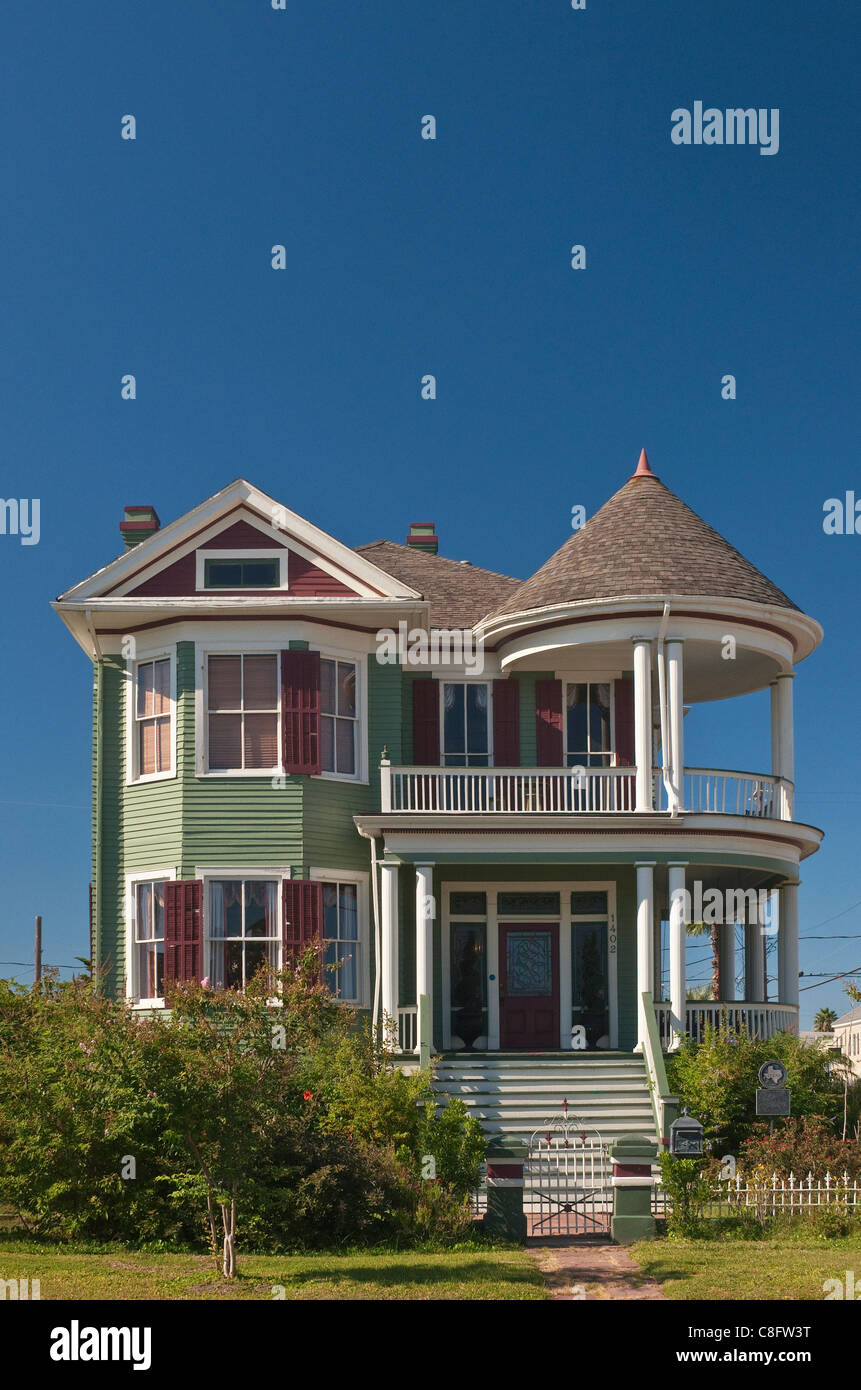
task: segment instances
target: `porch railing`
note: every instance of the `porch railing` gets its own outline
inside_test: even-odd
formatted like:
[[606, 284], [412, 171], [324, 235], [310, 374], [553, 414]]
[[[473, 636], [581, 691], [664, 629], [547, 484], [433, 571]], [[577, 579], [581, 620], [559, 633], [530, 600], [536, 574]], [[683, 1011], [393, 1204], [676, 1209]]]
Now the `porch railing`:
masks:
[[[422, 766], [392, 766], [385, 759], [381, 764], [381, 808], [383, 812], [470, 814], [522, 814], [539, 813], [624, 814], [636, 811], [636, 769], [631, 767], [599, 767], [556, 769], [510, 768], [446, 768]], [[682, 814], [714, 813], [777, 820], [793, 819], [793, 784], [771, 775], [701, 768], [685, 769], [682, 791]], [[668, 811], [669, 805], [661, 770], [654, 773], [653, 806], [656, 811]]]
[[399, 1051], [403, 1054], [411, 1054], [416, 1051], [418, 1043], [418, 1006], [398, 1008], [398, 1041]]
[[[737, 1032], [743, 1028], [751, 1037], [766, 1039], [781, 1031], [797, 1031], [798, 1007], [782, 1003], [742, 1002], [688, 1001], [685, 1010], [685, 1033], [698, 1042], [702, 1042], [707, 1026]], [[671, 1042], [670, 1008], [669, 1002], [656, 1002], [654, 1006], [657, 1017], [661, 1046], [665, 1051]]]
[[[688, 767], [684, 772], [682, 792], [682, 810], [689, 813], [714, 813], [782, 820], [791, 820], [793, 812], [793, 785], [785, 779], [766, 774], [748, 773], [738, 771]], [[668, 797], [661, 770], [655, 773], [654, 805], [657, 810], [669, 810]]]

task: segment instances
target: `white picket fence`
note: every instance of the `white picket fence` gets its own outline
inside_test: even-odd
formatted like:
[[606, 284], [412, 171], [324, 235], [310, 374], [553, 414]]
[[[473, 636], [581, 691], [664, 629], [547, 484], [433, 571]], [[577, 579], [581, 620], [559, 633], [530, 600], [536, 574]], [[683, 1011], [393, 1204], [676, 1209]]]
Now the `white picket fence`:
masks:
[[805, 1213], [836, 1202], [852, 1210], [861, 1211], [861, 1180], [851, 1179], [846, 1171], [841, 1175], [826, 1174], [815, 1178], [813, 1173], [797, 1178], [793, 1172], [785, 1179], [773, 1173], [770, 1180], [766, 1178], [758, 1179], [737, 1174], [735, 1178], [718, 1182], [712, 1193], [721, 1209], [712, 1215], [731, 1214], [741, 1208], [753, 1208], [760, 1219]]
[[[735, 1177], [719, 1181], [712, 1189], [712, 1199], [704, 1205], [702, 1215], [709, 1217], [735, 1216], [741, 1208], [753, 1211], [758, 1219], [762, 1221], [776, 1217], [808, 1214], [828, 1205], [837, 1205], [854, 1213], [861, 1213], [861, 1178], [852, 1179], [846, 1171], [841, 1175], [827, 1174], [817, 1177], [810, 1171], [806, 1177], [797, 1177], [792, 1173], [786, 1178], [774, 1173], [769, 1177], [758, 1178], [738, 1173]], [[653, 1191], [653, 1214], [664, 1217], [672, 1205], [671, 1198], [657, 1181]]]

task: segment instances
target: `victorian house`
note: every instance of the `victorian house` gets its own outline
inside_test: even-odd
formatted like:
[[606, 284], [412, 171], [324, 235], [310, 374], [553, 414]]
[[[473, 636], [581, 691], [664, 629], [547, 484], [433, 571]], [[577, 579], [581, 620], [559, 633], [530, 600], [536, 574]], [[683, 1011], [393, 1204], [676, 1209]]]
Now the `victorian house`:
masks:
[[[474, 1094], [488, 1128], [501, 1127], [506, 1104], [525, 1130], [541, 1108], [541, 1088], [584, 1082], [608, 1129], [651, 1112], [646, 1077], [660, 1090], [661, 1054], [712, 1020], [766, 1036], [798, 1025], [798, 875], [822, 835], [794, 815], [793, 694], [795, 668], [820, 643], [821, 627], [661, 482], [642, 453], [634, 475], [525, 582], [440, 556], [434, 524], [414, 523], [405, 544], [382, 540], [351, 549], [240, 479], [166, 526], [151, 506], [126, 507], [125, 553], [60, 596], [54, 608], [94, 665], [91, 950], [111, 989], [136, 1008], [161, 1009], [168, 980], [194, 977], [238, 988], [262, 965], [278, 969], [301, 942], [321, 938], [326, 981], [346, 1003], [396, 1027], [401, 1053], [438, 1052], [445, 1085]], [[685, 758], [685, 735], [705, 701], [732, 701], [769, 689], [772, 736], [756, 770], [692, 767]], [[690, 904], [726, 904], [715, 919], [716, 998], [689, 997]], [[391, 633], [427, 654], [413, 662]]]

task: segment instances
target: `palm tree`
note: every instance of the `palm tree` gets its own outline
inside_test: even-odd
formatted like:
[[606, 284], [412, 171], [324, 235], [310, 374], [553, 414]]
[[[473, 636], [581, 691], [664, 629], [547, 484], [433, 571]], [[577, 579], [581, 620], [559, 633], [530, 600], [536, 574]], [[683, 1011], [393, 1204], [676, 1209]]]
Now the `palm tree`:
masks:
[[833, 1025], [837, 1018], [836, 1012], [832, 1009], [828, 1007], [823, 1007], [816, 1014], [814, 1020], [814, 1031], [822, 1033], [831, 1032]]
[[710, 996], [712, 1000], [718, 1001], [720, 997], [719, 933], [719, 925], [702, 922], [687, 923], [687, 933], [692, 936], [704, 936], [709, 935], [712, 953], [712, 980], [710, 988]]

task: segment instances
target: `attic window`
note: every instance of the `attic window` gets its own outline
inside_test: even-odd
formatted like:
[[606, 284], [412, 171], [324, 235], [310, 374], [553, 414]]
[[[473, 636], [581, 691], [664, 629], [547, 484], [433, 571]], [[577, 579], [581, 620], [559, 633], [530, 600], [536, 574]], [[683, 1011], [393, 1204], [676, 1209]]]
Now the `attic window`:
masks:
[[202, 557], [202, 572], [198, 570], [198, 589], [223, 591], [279, 589], [285, 586], [282, 577], [282, 556], [258, 552], [249, 554], [210, 555]]

